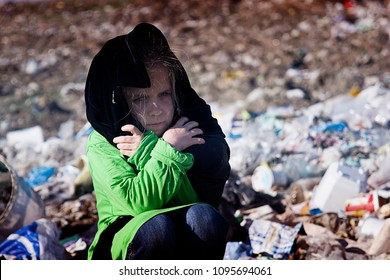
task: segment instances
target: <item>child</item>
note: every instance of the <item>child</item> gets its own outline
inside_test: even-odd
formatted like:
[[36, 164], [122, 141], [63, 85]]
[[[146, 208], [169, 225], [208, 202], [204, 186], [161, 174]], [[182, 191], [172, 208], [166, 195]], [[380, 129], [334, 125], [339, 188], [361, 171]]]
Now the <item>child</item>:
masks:
[[223, 133], [216, 119], [212, 117], [210, 107], [193, 90], [183, 67], [171, 50], [165, 37], [155, 26], [141, 22], [130, 33], [108, 40], [92, 61], [86, 83], [85, 96], [87, 117], [94, 129], [87, 142], [87, 155], [96, 196], [99, 219], [97, 232], [88, 254], [88, 259], [223, 259], [229, 225], [216, 210], [225, 184], [230, 172], [229, 157], [230, 152]]

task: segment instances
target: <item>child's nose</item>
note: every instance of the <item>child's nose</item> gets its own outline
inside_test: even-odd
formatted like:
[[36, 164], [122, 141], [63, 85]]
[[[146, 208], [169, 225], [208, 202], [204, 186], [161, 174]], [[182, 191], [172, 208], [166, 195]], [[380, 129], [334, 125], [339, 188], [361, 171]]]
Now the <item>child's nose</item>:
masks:
[[150, 105], [150, 110], [151, 114], [156, 115], [156, 114], [160, 114], [162, 110], [161, 111], [161, 107], [160, 104], [156, 101], [152, 101]]

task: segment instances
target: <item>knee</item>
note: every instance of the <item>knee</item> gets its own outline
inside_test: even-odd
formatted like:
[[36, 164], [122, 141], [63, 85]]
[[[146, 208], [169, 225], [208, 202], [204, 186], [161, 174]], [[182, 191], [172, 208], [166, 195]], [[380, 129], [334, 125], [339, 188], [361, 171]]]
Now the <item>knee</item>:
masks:
[[217, 220], [221, 217], [218, 211], [212, 206], [208, 204], [199, 203], [201, 204], [196, 204], [190, 207], [187, 212], [187, 218], [192, 219], [199, 219], [204, 221], [205, 222], [209, 222]]
[[167, 216], [163, 214], [161, 214], [152, 218], [141, 226], [137, 232], [136, 237], [144, 240], [147, 239], [148, 244], [164, 244], [172, 242], [175, 238], [175, 230], [173, 221]]
[[228, 230], [229, 226], [228, 222], [226, 220], [215, 208], [208, 204], [197, 204], [190, 207], [187, 212], [187, 223], [190, 227], [195, 228], [203, 228], [205, 227], [221, 234], [226, 234]]
[[148, 234], [150, 235], [151, 233], [160, 240], [170, 241], [168, 240], [174, 238], [175, 232], [175, 227], [174, 223], [167, 215], [161, 214], [160, 214], [151, 219], [148, 223], [150, 228]]
[[138, 230], [128, 249], [128, 259], [171, 259], [172, 250], [176, 245], [176, 237], [174, 223], [169, 217], [163, 214], [161, 214], [152, 218], [141, 226]]

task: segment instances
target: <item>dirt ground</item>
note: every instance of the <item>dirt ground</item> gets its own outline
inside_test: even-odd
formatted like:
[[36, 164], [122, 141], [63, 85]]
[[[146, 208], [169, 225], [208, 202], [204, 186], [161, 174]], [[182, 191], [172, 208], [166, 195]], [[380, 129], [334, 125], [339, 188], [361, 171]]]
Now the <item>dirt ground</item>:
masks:
[[[388, 43], [390, 31], [388, 26], [389, 8], [385, 1], [318, 1], [300, 0], [256, 1], [252, 0], [190, 1], [155, 1], [141, 0], [129, 1], [111, 0], [83, 1], [68, 0], [25, 3], [1, 1], [0, 8], [0, 113], [0, 137], [4, 137], [8, 131], [37, 125], [43, 126], [46, 137], [55, 135], [60, 124], [69, 119], [75, 119], [78, 129], [85, 125], [83, 88], [90, 62], [105, 41], [115, 36], [129, 32], [138, 22], [151, 22], [163, 30], [173, 48], [187, 69], [194, 88], [208, 101], [226, 104], [244, 99], [256, 87], [266, 88], [270, 93], [269, 98], [259, 101], [253, 110], [260, 110], [272, 104], [284, 104], [294, 102], [285, 98], [286, 88], [297, 86], [304, 89], [309, 98], [299, 100], [295, 105], [304, 106], [348, 91], [355, 86], [363, 87], [374, 79], [390, 84], [389, 52]], [[304, 79], [298, 86], [286, 82], [286, 72], [293, 67], [304, 71], [315, 78]]]

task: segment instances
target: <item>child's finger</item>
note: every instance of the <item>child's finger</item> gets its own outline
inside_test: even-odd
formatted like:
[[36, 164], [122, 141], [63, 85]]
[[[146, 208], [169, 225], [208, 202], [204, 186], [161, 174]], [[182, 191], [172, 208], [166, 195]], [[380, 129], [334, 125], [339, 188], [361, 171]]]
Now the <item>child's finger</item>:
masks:
[[187, 130], [191, 130], [199, 126], [199, 123], [195, 121], [190, 121], [186, 123], [185, 126], [185, 127]]
[[129, 132], [133, 135], [137, 135], [141, 136], [142, 134], [142, 133], [136, 126], [131, 124], [126, 124], [128, 125], [125, 125], [121, 128], [123, 132], [124, 131]]
[[204, 134], [203, 133], [203, 131], [201, 129], [197, 128], [194, 128], [189, 131], [193, 136]]
[[186, 117], [181, 117], [176, 123], [174, 126], [175, 127], [182, 127], [190, 120]]

